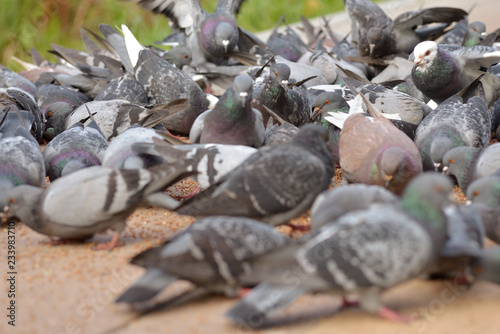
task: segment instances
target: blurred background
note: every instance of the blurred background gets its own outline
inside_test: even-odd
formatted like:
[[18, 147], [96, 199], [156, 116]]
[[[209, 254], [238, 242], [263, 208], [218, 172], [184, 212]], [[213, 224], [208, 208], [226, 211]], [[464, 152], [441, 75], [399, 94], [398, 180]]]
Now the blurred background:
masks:
[[[51, 43], [84, 51], [80, 36], [80, 28], [84, 26], [101, 35], [98, 29], [99, 23], [105, 23], [112, 26], [126, 24], [142, 44], [148, 45], [162, 39], [169, 33], [168, 20], [165, 16], [149, 13], [134, 3], [119, 0], [2, 0], [0, 16], [0, 63], [15, 71], [21, 71], [21, 67], [10, 58], [15, 56], [25, 61], [30, 61], [30, 48], [34, 47], [46, 58], [52, 61], [57, 59], [48, 53]], [[275, 26], [282, 14], [286, 14], [286, 20], [290, 23], [299, 21], [301, 15], [311, 18], [343, 9], [343, 0], [246, 0], [243, 4], [237, 19], [240, 26], [253, 32], [270, 29]], [[218, 0], [201, 0], [202, 5], [208, 12], [212, 12]]]

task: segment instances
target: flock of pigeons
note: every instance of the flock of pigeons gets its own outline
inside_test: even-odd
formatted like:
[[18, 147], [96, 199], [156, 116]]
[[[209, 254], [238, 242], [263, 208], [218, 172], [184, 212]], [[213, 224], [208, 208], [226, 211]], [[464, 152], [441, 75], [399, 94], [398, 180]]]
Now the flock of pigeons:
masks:
[[[315, 27], [303, 18], [305, 41], [289, 26], [283, 33], [276, 29], [266, 43], [238, 26], [234, 17], [243, 1], [220, 0], [214, 13], [208, 14], [197, 0], [136, 0], [143, 7], [168, 16], [173, 31], [162, 43], [174, 45], [169, 51], [139, 44], [125, 25], [120, 32], [105, 24], [98, 26], [102, 35], [83, 28], [82, 37], [86, 52], [51, 45], [60, 62], [51, 64], [32, 49], [33, 64], [25, 64], [25, 72], [15, 73], [2, 66], [0, 98], [0, 201], [4, 220], [17, 219], [39, 233], [63, 239], [85, 239], [111, 228], [116, 231], [110, 243], [99, 245], [100, 249], [116, 247], [127, 217], [139, 206], [153, 205], [200, 218], [192, 226], [133, 258], [132, 263], [147, 268], [147, 273], [116, 300], [137, 305], [147, 302], [167, 286], [178, 279], [191, 281], [198, 287], [184, 298], [215, 292], [236, 297], [244, 287], [253, 287], [226, 315], [236, 324], [254, 327], [266, 326], [270, 313], [289, 304], [299, 295], [310, 292], [356, 293], [362, 309], [392, 320], [408, 320], [380, 303], [379, 295], [384, 290], [415, 277], [451, 279], [467, 284], [478, 278], [500, 283], [500, 247], [483, 248], [485, 237], [500, 243], [500, 144], [489, 141], [500, 136], [500, 58], [496, 32], [486, 35], [486, 27], [480, 22], [467, 22], [467, 12], [456, 8], [428, 8], [404, 13], [392, 20], [370, 0], [344, 0], [352, 25], [350, 34], [341, 39], [327, 26]], [[293, 241], [272, 227], [287, 223], [311, 208], [311, 232]], [[196, 179], [200, 188], [180, 202], [164, 192], [167, 187], [187, 177]], [[467, 196], [469, 205], [453, 203], [451, 194], [456, 183]], [[341, 168], [345, 185], [329, 189], [336, 166]], [[178, 139], [189, 136], [190, 145]], [[46, 175], [51, 182], [44, 188]], [[40, 142], [47, 143], [42, 153]]]

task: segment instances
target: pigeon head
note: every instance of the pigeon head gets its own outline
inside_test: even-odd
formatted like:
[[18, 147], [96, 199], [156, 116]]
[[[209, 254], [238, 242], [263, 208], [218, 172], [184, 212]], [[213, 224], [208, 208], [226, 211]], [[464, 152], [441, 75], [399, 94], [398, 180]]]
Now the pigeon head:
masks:
[[293, 139], [294, 142], [300, 145], [306, 147], [310, 151], [317, 155], [325, 164], [328, 168], [333, 168], [334, 164], [333, 157], [328, 148], [327, 143], [329, 139], [329, 133], [327, 129], [320, 125], [316, 124], [307, 124], [300, 127], [299, 131]]
[[240, 75], [235, 78], [235, 79], [233, 83], [233, 88], [235, 92], [236, 95], [237, 93], [237, 99], [240, 99], [242, 106], [244, 106], [251, 101], [251, 97], [253, 88], [253, 82], [252, 78], [248, 75]]
[[366, 39], [366, 46], [359, 52], [363, 55], [372, 57], [376, 58], [384, 56], [387, 52], [387, 48], [386, 46], [389, 41], [388, 35], [386, 33], [381, 27], [371, 27], [366, 33], [365, 37]]
[[442, 169], [442, 165], [444, 154], [451, 149], [456, 146], [451, 138], [447, 136], [438, 136], [431, 142], [430, 147], [429, 154], [430, 152], [430, 157], [434, 165], [436, 171]]
[[313, 117], [312, 115], [313, 120], [317, 120], [320, 115], [327, 116], [326, 112], [341, 112], [348, 113], [349, 109], [349, 105], [341, 95], [335, 92], [324, 92], [317, 96], [313, 108]]
[[72, 105], [65, 102], [56, 102], [48, 107], [46, 111], [46, 118], [47, 116], [46, 127], [44, 137], [47, 140], [51, 140], [60, 133], [66, 129], [66, 121], [76, 107]]
[[453, 187], [452, 181], [447, 177], [439, 173], [433, 172], [422, 173], [411, 180], [403, 192], [401, 204], [405, 211], [407, 212], [420, 222], [440, 239], [446, 239], [447, 228], [446, 223], [447, 220], [442, 208], [446, 205], [451, 203], [451, 199]]
[[481, 203], [489, 207], [494, 208], [498, 207], [500, 204], [500, 176], [496, 175], [490, 175], [490, 176], [481, 178], [471, 183], [467, 189], [466, 193], [468, 200], [474, 203]]
[[270, 70], [270, 76], [272, 81], [275, 82], [279, 83], [283, 88], [287, 89], [288, 85], [288, 81], [290, 76], [290, 67], [287, 65], [283, 63], [277, 63], [279, 64], [275, 64], [271, 65]]
[[410, 154], [400, 147], [394, 146], [386, 149], [382, 152], [380, 163], [380, 168], [382, 175], [385, 180], [387, 189], [399, 192], [403, 189], [405, 185], [414, 175], [418, 175], [422, 170], [421, 161], [416, 161]]
[[36, 220], [32, 211], [39, 200], [43, 192], [42, 188], [29, 185], [20, 185], [10, 189], [6, 192], [2, 192], [0, 196], [0, 209], [1, 207], [8, 218], [11, 217], [18, 219], [31, 228], [36, 229]]
[[[437, 55], [438, 51], [438, 46], [436, 42], [432, 41], [425, 41], [416, 45], [413, 52], [413, 61], [416, 66], [416, 70], [421, 71], [425, 71], [429, 65]], [[412, 57], [410, 55], [410, 60]]]
[[239, 35], [236, 22], [233, 17], [226, 16], [210, 15], [201, 27], [200, 38], [200, 44], [205, 54], [210, 57], [220, 57], [233, 50], [238, 43]]
[[443, 167], [443, 173], [456, 179], [458, 185], [465, 193], [465, 191], [472, 180], [472, 169], [477, 158], [483, 149], [466, 146], [460, 146], [458, 147], [454, 147], [444, 154], [442, 161]]

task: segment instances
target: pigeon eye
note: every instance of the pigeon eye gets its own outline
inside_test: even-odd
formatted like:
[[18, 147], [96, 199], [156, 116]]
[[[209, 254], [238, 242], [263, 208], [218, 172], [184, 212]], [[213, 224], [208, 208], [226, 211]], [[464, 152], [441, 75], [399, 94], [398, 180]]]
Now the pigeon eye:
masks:
[[50, 117], [54, 114], [52, 112], [48, 112], [47, 116], [48, 115]]
[[477, 31], [476, 28], [473, 28], [474, 31]]
[[9, 201], [10, 204], [14, 204], [16, 202], [14, 198], [10, 198]]
[[327, 104], [327, 105], [331, 103], [330, 99], [329, 101], [328, 99], [325, 104]]
[[437, 192], [439, 193], [443, 192], [443, 187], [439, 185], [437, 185], [434, 187]]
[[185, 59], [188, 59], [189, 57], [186, 53], [184, 56]]
[[479, 190], [478, 192], [477, 190], [473, 192], [474, 197], [475, 196], [478, 196], [479, 194]]
[[429, 56], [431, 52], [429, 51], [431, 50], [428, 50], [425, 52], [425, 56]]
[[454, 159], [450, 159], [449, 162], [451, 164], [455, 163], [454, 162]]
[[276, 71], [274, 72], [275, 76], [277, 76], [278, 78], [278, 73]]

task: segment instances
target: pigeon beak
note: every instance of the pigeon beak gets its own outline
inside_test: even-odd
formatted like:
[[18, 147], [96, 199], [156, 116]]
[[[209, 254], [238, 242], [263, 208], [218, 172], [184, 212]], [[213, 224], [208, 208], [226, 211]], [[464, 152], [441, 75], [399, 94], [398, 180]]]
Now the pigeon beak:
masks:
[[248, 92], [240, 92], [239, 95], [241, 99], [242, 107], [244, 107], [245, 106], [248, 95]]
[[393, 177], [392, 175], [384, 175], [384, 179], [386, 180], [385, 184], [385, 188], [388, 188], [390, 182], [392, 181]]
[[470, 200], [466, 200], [465, 203], [466, 206], [470, 206], [472, 203], [472, 201]]
[[224, 49], [224, 50], [226, 54], [228, 50], [229, 40], [223, 40], [222, 42]]
[[444, 166], [442, 170], [442, 174], [445, 175], [447, 175], [447, 172], [449, 168], [448, 166]]
[[441, 165], [441, 163], [434, 163], [434, 165], [435, 171], [439, 171], [439, 169]]
[[316, 107], [313, 108], [312, 119], [314, 120], [320, 115], [322, 108], [314, 106]]
[[414, 62], [415, 64], [419, 65], [422, 61], [423, 58], [417, 57], [415, 57]]
[[375, 47], [375, 44], [369, 44], [369, 51], [370, 57], [373, 53], [373, 51]]
[[286, 92], [288, 89], [288, 80], [282, 80], [281, 83], [283, 87], [285, 90]]

